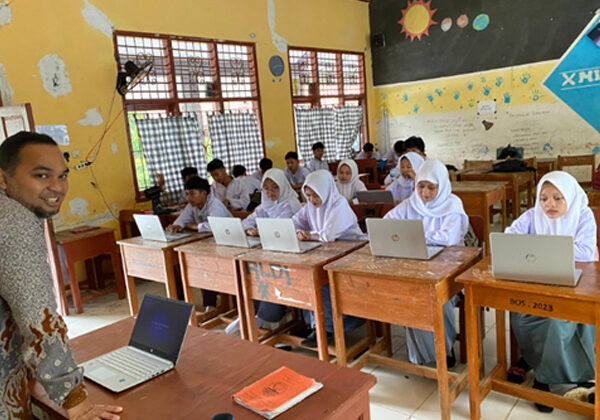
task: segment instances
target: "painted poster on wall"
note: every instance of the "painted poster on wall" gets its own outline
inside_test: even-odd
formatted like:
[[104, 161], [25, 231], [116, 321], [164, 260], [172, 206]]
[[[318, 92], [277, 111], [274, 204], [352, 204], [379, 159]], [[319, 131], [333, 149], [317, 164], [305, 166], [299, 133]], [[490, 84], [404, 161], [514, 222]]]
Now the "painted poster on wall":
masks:
[[542, 84], [600, 133], [600, 16], [598, 12], [577, 38]]

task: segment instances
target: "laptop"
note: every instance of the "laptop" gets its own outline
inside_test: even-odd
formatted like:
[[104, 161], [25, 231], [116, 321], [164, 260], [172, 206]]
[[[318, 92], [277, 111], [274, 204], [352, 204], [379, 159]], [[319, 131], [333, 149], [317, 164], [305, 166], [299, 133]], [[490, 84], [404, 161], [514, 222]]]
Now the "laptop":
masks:
[[320, 246], [321, 242], [311, 241], [300, 241], [297, 237], [295, 226], [292, 219], [268, 218], [256, 218], [258, 229], [263, 250], [297, 253], [303, 253]]
[[85, 377], [114, 392], [120, 392], [139, 384], [174, 368], [178, 360], [192, 311], [194, 306], [188, 303], [157, 296], [146, 294], [142, 302], [128, 345], [83, 363]]
[[361, 203], [388, 203], [393, 204], [394, 202], [393, 195], [391, 191], [385, 190], [369, 190], [367, 191], [357, 191], [356, 196], [360, 204]]
[[248, 248], [252, 248], [260, 245], [260, 239], [246, 235], [241, 220], [242, 219], [230, 217], [219, 217], [209, 216], [208, 219], [214, 239], [218, 245], [222, 245]]
[[425, 235], [422, 221], [406, 219], [401, 220], [395, 219], [389, 219], [367, 218], [366, 223], [370, 246], [372, 254], [376, 256], [427, 260], [432, 258], [443, 250], [445, 247], [437, 246], [427, 246], [425, 240]]
[[185, 238], [191, 235], [190, 233], [176, 233], [166, 232], [163, 228], [159, 218], [157, 215], [147, 214], [134, 214], [133, 216], [139, 231], [143, 239], [167, 242], [174, 241]]
[[573, 240], [572, 236], [490, 233], [490, 240], [492, 267], [493, 276], [498, 279], [567, 286], [576, 286], [583, 270], [575, 269]]

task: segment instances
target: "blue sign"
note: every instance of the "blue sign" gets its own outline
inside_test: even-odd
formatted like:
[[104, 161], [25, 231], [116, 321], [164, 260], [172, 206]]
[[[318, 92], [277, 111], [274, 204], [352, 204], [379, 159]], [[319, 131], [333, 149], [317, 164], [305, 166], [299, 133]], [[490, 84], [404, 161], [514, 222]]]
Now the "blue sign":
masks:
[[567, 51], [543, 83], [552, 93], [572, 109], [600, 133], [600, 15], [596, 15]]

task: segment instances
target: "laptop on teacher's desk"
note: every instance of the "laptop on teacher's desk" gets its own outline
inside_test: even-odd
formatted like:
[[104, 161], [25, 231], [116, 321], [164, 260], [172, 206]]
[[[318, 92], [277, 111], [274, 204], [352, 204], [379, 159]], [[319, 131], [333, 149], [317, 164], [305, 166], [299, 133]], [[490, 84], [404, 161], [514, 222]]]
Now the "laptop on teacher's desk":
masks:
[[209, 216], [208, 219], [215, 242], [219, 245], [232, 246], [236, 247], [251, 248], [261, 245], [260, 239], [246, 235], [241, 220], [242, 219], [230, 217], [221, 217]]
[[128, 345], [88, 361], [81, 364], [84, 370], [84, 376], [96, 383], [114, 392], [120, 392], [147, 381], [152, 378], [174, 368], [178, 360], [192, 311], [193, 305], [188, 303], [152, 295], [146, 294], [142, 302]]
[[298, 239], [294, 223], [292, 219], [269, 218], [256, 218], [258, 229], [263, 250], [297, 253], [303, 253], [320, 246], [321, 242], [311, 241], [301, 241]]
[[187, 232], [179, 233], [166, 232], [162, 226], [159, 216], [155, 215], [135, 214], [133, 216], [139, 231], [143, 239], [148, 240], [152, 240], [166, 242], [170, 242], [182, 239], [190, 236], [192, 234]]
[[366, 223], [370, 246], [372, 255], [377, 256], [427, 260], [432, 258], [444, 249], [440, 246], [426, 246], [423, 224], [421, 220], [399, 219], [389, 219], [367, 218]]
[[500, 279], [552, 285], [571, 286], [576, 286], [581, 276], [582, 270], [575, 269], [573, 237], [556, 235], [539, 235], [491, 233], [490, 240], [492, 267], [492, 273], [495, 278]]

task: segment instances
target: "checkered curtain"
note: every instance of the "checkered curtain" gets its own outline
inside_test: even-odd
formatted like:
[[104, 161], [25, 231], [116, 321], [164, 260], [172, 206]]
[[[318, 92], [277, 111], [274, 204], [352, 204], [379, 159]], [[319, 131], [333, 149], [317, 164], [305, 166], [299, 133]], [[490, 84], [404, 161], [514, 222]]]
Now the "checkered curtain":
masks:
[[163, 174], [165, 179], [164, 191], [162, 197], [164, 202], [177, 202], [183, 186], [180, 172], [184, 167], [191, 166], [198, 168], [200, 177], [206, 177], [206, 159], [203, 145], [204, 141], [200, 127], [195, 116], [156, 118], [135, 119], [149, 174], [153, 176], [157, 173]]
[[353, 157], [352, 146], [356, 139], [361, 127], [363, 114], [362, 113], [362, 106], [343, 106], [343, 107], [334, 107], [335, 119], [336, 145], [337, 159], [344, 159]]
[[257, 115], [253, 112], [243, 112], [239, 113], [234, 113], [214, 114], [209, 116], [208, 123], [211, 141], [212, 156], [222, 160], [225, 167], [229, 170], [236, 164], [243, 165], [246, 169], [248, 175], [258, 169], [260, 160], [264, 157], [264, 150], [260, 132], [257, 121]]
[[295, 116], [297, 149], [299, 153], [299, 158], [306, 162], [310, 161], [313, 157], [312, 150], [312, 145], [320, 140], [325, 146], [324, 155], [323, 160], [329, 162], [336, 161], [336, 155], [335, 115], [333, 108], [310, 108], [310, 109], [295, 107], [294, 110]]

